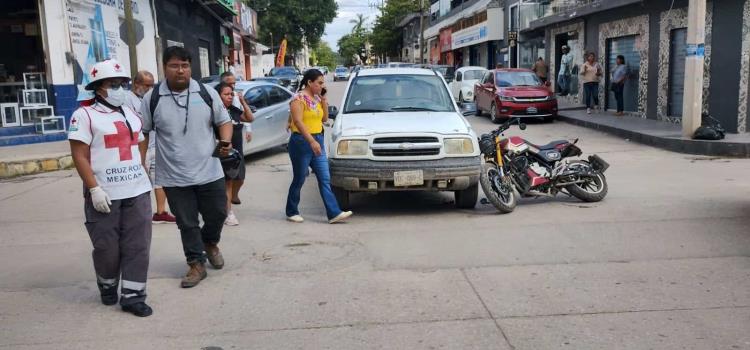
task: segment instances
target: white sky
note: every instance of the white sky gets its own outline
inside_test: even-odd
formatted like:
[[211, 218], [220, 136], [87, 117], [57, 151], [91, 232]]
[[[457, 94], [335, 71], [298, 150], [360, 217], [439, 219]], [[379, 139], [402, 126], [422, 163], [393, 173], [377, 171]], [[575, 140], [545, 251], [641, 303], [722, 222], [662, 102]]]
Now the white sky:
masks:
[[368, 6], [371, 4], [380, 3], [380, 0], [336, 0], [339, 8], [337, 15], [333, 22], [327, 25], [322, 40], [327, 42], [334, 51], [338, 51], [337, 42], [343, 35], [351, 33], [353, 26], [349, 21], [356, 18], [358, 13], [366, 16], [368, 27], [370, 27], [374, 21], [378, 10], [374, 7]]

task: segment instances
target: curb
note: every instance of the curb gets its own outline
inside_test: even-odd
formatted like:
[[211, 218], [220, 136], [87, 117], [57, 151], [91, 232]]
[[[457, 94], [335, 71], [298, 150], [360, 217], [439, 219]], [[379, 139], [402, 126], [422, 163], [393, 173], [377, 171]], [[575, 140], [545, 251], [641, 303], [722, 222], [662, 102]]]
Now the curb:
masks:
[[697, 140], [671, 137], [664, 137], [631, 130], [624, 129], [566, 116], [559, 114], [557, 119], [568, 123], [608, 133], [640, 143], [678, 153], [697, 155], [742, 158], [750, 158], [750, 143], [722, 141]]
[[61, 156], [61, 157], [30, 160], [10, 161], [7, 162], [3, 161], [0, 162], [0, 179], [4, 179], [27, 175], [35, 174], [45, 172], [55, 171], [69, 169], [73, 167], [72, 155]]

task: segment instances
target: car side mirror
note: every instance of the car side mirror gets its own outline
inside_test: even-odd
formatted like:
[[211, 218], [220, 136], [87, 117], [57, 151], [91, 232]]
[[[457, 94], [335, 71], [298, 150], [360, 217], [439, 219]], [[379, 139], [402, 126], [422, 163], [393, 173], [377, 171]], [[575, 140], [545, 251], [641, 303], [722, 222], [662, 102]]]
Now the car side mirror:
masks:
[[328, 109], [329, 118], [331, 119], [335, 119], [339, 112], [337, 107], [335, 106], [329, 106]]

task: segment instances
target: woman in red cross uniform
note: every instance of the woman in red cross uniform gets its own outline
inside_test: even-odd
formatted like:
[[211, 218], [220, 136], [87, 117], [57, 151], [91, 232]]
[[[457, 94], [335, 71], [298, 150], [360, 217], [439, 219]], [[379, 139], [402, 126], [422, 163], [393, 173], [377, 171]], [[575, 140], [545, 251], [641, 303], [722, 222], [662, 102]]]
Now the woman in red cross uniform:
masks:
[[142, 122], [137, 112], [123, 105], [127, 97], [127, 92], [124, 88], [130, 79], [122, 66], [115, 60], [106, 60], [95, 64], [89, 73], [90, 81], [85, 88], [94, 92], [94, 99], [73, 113], [69, 129], [69, 138], [73, 160], [84, 186], [84, 203], [85, 225], [93, 245], [93, 262], [102, 303], [106, 305], [115, 305], [118, 301], [118, 285], [121, 289], [119, 299], [122, 310], [143, 317], [151, 315], [153, 311], [146, 303], [146, 285], [151, 237], [151, 220], [150, 181], [143, 167], [138, 145], [145, 139], [141, 132]]

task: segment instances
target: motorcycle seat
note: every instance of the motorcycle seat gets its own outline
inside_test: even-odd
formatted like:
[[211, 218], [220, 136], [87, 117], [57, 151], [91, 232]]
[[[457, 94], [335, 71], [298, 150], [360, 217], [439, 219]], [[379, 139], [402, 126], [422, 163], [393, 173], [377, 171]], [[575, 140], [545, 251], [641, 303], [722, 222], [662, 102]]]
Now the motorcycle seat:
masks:
[[565, 140], [556, 140], [544, 145], [540, 145], [530, 144], [534, 147], [540, 150], [549, 150], [557, 148], [560, 145], [569, 143], [569, 141]]

